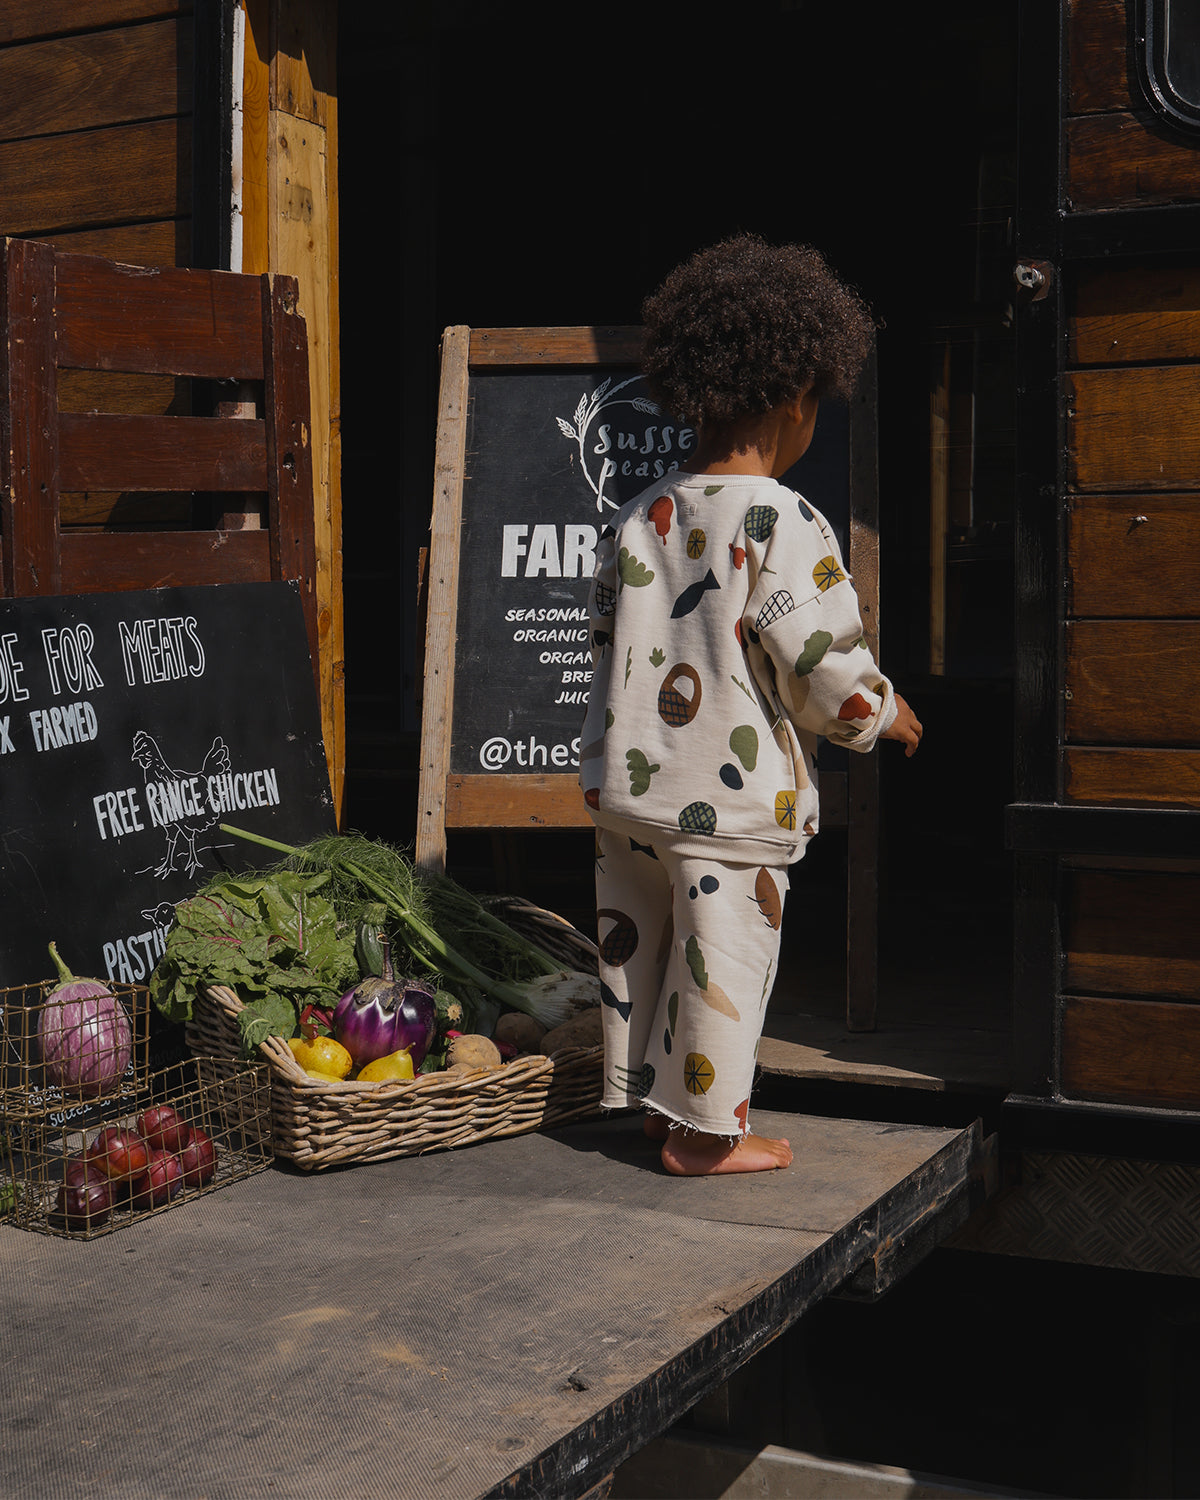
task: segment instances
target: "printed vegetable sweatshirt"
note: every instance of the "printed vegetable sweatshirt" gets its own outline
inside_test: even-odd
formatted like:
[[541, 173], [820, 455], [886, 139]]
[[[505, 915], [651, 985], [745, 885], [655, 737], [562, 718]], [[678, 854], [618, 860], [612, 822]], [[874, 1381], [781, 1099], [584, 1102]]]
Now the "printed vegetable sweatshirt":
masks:
[[893, 691], [865, 644], [858, 602], [830, 524], [795, 492], [765, 477], [676, 475], [625, 504], [601, 536], [589, 601], [593, 673], [581, 743], [580, 783], [594, 821], [643, 843], [658, 842], [683, 854], [780, 864], [794, 862], [819, 826], [815, 760], [819, 737], [865, 752], [896, 715]]

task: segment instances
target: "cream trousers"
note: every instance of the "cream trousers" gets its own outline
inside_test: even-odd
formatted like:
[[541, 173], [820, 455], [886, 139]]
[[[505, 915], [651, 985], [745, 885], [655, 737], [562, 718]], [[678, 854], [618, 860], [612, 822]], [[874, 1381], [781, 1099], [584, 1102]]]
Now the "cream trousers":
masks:
[[605, 1069], [602, 1105], [608, 1109], [637, 1105], [695, 1129], [733, 1139], [748, 1133], [748, 1109], [758, 1043], [778, 963], [782, 912], [788, 885], [786, 869], [686, 857], [598, 828], [596, 878]]

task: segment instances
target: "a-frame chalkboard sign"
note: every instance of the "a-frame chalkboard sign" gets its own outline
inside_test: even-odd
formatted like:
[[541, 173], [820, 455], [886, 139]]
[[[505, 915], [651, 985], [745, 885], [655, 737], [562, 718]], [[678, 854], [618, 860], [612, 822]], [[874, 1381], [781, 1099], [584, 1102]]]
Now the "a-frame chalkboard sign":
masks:
[[[598, 533], [620, 505], [674, 468], [685, 468], [696, 437], [653, 403], [638, 373], [640, 329], [627, 327], [481, 329], [454, 325], [443, 332], [434, 498], [426, 577], [426, 623], [416, 861], [425, 871], [445, 868], [447, 829], [583, 828], [590, 825], [577, 784], [579, 739], [590, 675], [587, 598]], [[788, 478], [834, 524], [859, 592], [868, 642], [877, 650], [878, 593], [874, 381], [869, 380], [851, 408], [823, 408], [812, 449]], [[822, 823], [849, 826], [850, 916], [848, 1019], [853, 1030], [874, 1025], [877, 806], [878, 782], [875, 756], [844, 756], [822, 763]]]

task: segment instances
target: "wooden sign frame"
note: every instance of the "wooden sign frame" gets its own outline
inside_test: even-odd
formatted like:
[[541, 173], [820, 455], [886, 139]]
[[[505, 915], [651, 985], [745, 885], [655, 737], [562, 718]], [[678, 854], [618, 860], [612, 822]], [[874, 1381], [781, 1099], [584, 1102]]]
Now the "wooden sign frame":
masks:
[[[464, 489], [472, 374], [477, 371], [637, 367], [642, 335], [637, 327], [475, 328], [456, 324], [443, 332], [431, 534], [425, 569], [425, 628], [416, 864], [427, 873], [443, 872], [446, 864], [447, 829], [568, 829], [591, 827], [574, 775], [560, 773], [461, 773], [451, 769]], [[822, 824], [848, 827], [849, 846], [847, 1023], [852, 1031], [874, 1028], [877, 966], [878, 757], [850, 754], [847, 771], [821, 773]], [[850, 413], [850, 491], [845, 553], [858, 592], [867, 642], [878, 658], [879, 602], [875, 385], [873, 360]]]
[[593, 369], [636, 365], [640, 351], [640, 332], [636, 327], [474, 329], [461, 325], [448, 328], [443, 336], [434, 494], [427, 571], [427, 605], [416, 860], [422, 870], [444, 869], [447, 827], [498, 828], [582, 828], [591, 826], [574, 776], [559, 774], [451, 774], [450, 765], [460, 571], [460, 541], [471, 372], [478, 369], [538, 369], [553, 365]]

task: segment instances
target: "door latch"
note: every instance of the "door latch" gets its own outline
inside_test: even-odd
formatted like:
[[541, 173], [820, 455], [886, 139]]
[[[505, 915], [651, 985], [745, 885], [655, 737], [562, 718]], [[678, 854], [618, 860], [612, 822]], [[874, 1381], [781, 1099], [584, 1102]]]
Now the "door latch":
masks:
[[1048, 293], [1053, 282], [1054, 268], [1050, 262], [1039, 260], [1017, 262], [1013, 272], [1014, 280], [1019, 288], [1030, 293], [1032, 301], [1042, 300]]

